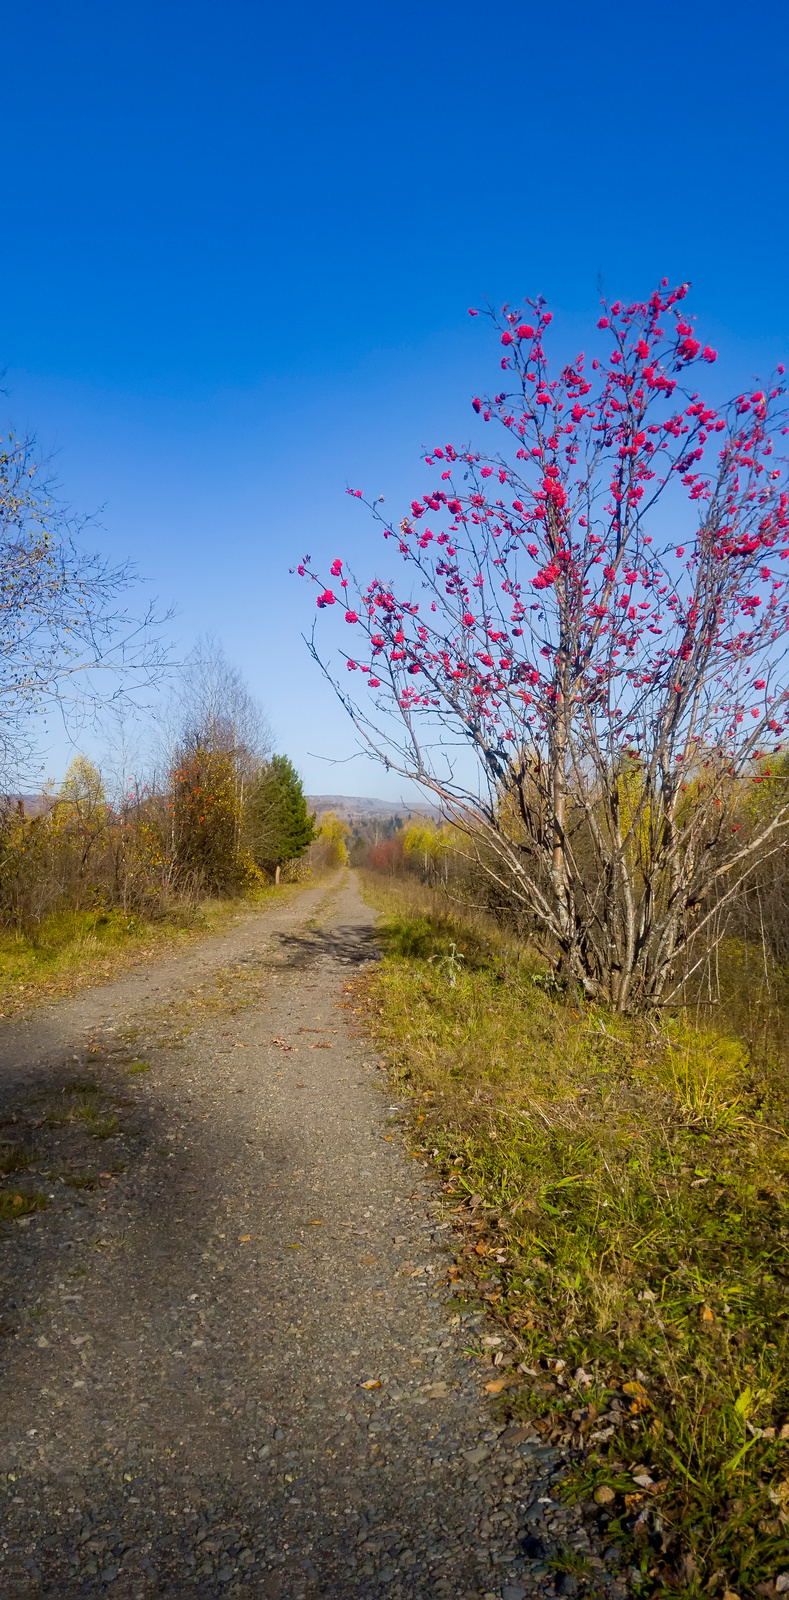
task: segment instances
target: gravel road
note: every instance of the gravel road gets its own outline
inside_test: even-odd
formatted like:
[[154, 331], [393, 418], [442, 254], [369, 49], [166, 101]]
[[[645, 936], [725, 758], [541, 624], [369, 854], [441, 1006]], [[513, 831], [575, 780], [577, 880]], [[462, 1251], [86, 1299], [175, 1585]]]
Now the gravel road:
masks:
[[0, 1224], [0, 1505], [0, 1595], [259, 1596], [279, 1600], [386, 1596], [514, 1599], [579, 1590], [571, 1559], [557, 1577], [546, 1561], [550, 1551], [566, 1550], [613, 1600], [625, 1593], [609, 1560], [604, 1568], [580, 1514], [555, 1498], [562, 1458], [527, 1427], [504, 1432], [481, 1388], [481, 1366], [465, 1353], [490, 1332], [480, 1315], [457, 1312], [446, 1278], [451, 1228], [432, 1178], [406, 1149], [385, 1072], [355, 1019], [344, 987], [375, 954], [372, 916], [347, 874], [325, 889], [306, 889], [286, 904], [241, 916], [227, 931], [66, 1002], [42, 1008], [0, 1032], [0, 1146], [6, 1195], [41, 1196], [47, 1208]]

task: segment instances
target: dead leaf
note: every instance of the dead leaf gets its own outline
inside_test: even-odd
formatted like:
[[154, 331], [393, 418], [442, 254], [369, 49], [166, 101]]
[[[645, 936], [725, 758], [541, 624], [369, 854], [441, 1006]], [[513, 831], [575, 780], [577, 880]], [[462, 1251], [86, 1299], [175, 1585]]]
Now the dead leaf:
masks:
[[310, 1044], [309, 1048], [313, 1049], [332, 1049], [333, 1047], [331, 1043], [327, 1041], [321, 1041], [319, 1042], [314, 1042]]
[[373, 1390], [381, 1387], [381, 1383], [380, 1380], [375, 1380], [371, 1379], [362, 1382], [360, 1386], [366, 1390]]
[[323, 1225], [322, 1219], [314, 1219], [308, 1224], [311, 1226], [319, 1226]]
[[251, 1242], [251, 1235], [238, 1235], [238, 1242]]
[[375, 1263], [377, 1259], [376, 1257], [369, 1257], [367, 1258], [363, 1258], [361, 1264], [366, 1265]]
[[637, 1414], [651, 1407], [651, 1402], [645, 1388], [640, 1382], [634, 1380], [622, 1385], [623, 1392], [631, 1398], [630, 1412]]
[[475, 1250], [478, 1255], [483, 1256], [487, 1254], [489, 1250], [488, 1245], [483, 1240], [479, 1240], [475, 1247]]
[[494, 1395], [498, 1395], [507, 1387], [517, 1381], [515, 1374], [507, 1374], [484, 1385], [485, 1392]]
[[705, 1305], [701, 1310], [701, 1321], [707, 1323], [711, 1323], [715, 1321], [714, 1313], [709, 1306]]
[[277, 1037], [271, 1040], [271, 1044], [276, 1046], [286, 1051], [293, 1051], [298, 1048], [289, 1044], [281, 1038]]

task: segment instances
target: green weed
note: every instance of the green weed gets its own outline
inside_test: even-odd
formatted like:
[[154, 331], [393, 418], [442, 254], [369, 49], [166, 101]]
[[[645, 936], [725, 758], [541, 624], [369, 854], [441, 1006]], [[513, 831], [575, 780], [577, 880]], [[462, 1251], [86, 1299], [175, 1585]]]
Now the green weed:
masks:
[[47, 1204], [46, 1197], [42, 1194], [33, 1193], [21, 1194], [12, 1194], [5, 1192], [0, 1192], [0, 1221], [13, 1221], [37, 1211], [45, 1209]]
[[15, 1144], [0, 1151], [0, 1175], [5, 1175], [20, 1171], [28, 1170], [34, 1165], [38, 1157], [38, 1152], [29, 1146], [21, 1144]]

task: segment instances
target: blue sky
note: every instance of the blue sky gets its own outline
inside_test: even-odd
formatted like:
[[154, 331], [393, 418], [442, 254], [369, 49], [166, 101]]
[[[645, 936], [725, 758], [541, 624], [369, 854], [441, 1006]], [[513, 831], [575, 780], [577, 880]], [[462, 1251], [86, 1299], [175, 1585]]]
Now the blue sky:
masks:
[[557, 347], [577, 349], [595, 312], [598, 287], [629, 297], [647, 292], [661, 276], [694, 283], [691, 308], [720, 355], [715, 381], [732, 388], [788, 355], [786, 8], [721, 0], [637, 8], [630, 3], [385, 3], [286, 6], [228, 0], [223, 4], [29, 0], [4, 18], [4, 178], [0, 362], [8, 368], [6, 413], [54, 451], [64, 494], [81, 511], [103, 507], [100, 543], [111, 555], [131, 554], [156, 593], [179, 608], [174, 631], [182, 652], [206, 629], [218, 635], [270, 712], [279, 745], [295, 759], [310, 790], [399, 796], [400, 784], [362, 760], [335, 766], [317, 758], [349, 756], [354, 736], [310, 662], [298, 634], [313, 618], [313, 596], [287, 572], [299, 555], [349, 555], [363, 572], [379, 564], [377, 537], [343, 491], [348, 482], [405, 504], [423, 487], [420, 445], [470, 432], [469, 394], [496, 382], [497, 350], [466, 306], [543, 292], [554, 306]]

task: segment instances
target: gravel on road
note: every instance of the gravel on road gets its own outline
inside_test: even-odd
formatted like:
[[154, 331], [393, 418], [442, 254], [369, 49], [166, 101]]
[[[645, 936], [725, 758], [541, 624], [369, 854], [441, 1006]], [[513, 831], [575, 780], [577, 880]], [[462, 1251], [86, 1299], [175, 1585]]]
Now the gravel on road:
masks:
[[0, 1165], [2, 1193], [37, 1208], [0, 1222], [0, 1595], [266, 1597], [277, 1600], [387, 1596], [511, 1600], [589, 1587], [618, 1600], [625, 1594], [613, 1550], [597, 1554], [595, 1505], [572, 1509], [557, 1495], [563, 1457], [528, 1427], [503, 1429], [482, 1390], [472, 1352], [486, 1331], [483, 1314], [457, 1309], [447, 1277], [453, 1228], [435, 1181], [405, 1147], [401, 1114], [368, 1036], [355, 1023], [345, 986], [376, 954], [372, 914], [347, 873], [326, 888], [308, 888], [286, 905], [242, 915], [225, 933], [4, 1027], [0, 1035]]

